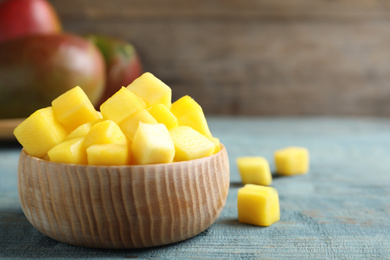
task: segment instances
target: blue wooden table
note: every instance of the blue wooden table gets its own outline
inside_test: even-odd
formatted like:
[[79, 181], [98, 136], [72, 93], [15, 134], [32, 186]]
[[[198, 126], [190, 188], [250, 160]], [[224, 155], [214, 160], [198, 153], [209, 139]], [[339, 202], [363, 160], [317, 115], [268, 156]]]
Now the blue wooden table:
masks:
[[[0, 257], [94, 258], [102, 257], [119, 258], [232, 258], [301, 259], [309, 258], [329, 259], [390, 259], [390, 119], [350, 118], [259, 118], [215, 117], [209, 116], [208, 121], [213, 134], [221, 139], [229, 153], [231, 173], [231, 184], [226, 206], [217, 221], [208, 229], [194, 238], [172, 245], [155, 248], [135, 250], [101, 250], [77, 247], [57, 242], [39, 233], [27, 221], [20, 207], [17, 190], [17, 164], [20, 147], [7, 143], [0, 146]], [[242, 186], [235, 162], [236, 157], [257, 155], [266, 157], [274, 170], [273, 152], [277, 149], [292, 145], [308, 147], [311, 157], [311, 168], [309, 174], [303, 176], [283, 177], [275, 175], [272, 185], [279, 191], [281, 211], [281, 220], [270, 227], [258, 227], [238, 223], [236, 202], [238, 189]]]

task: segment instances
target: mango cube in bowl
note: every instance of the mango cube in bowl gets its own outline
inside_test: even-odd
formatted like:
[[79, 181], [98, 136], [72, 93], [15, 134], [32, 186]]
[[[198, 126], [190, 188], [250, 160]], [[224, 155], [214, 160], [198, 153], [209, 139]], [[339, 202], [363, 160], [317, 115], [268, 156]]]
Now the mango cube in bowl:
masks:
[[153, 164], [172, 163], [175, 153], [175, 149], [174, 144], [169, 134], [168, 130], [164, 124], [149, 124], [140, 122], [131, 144], [131, 152], [134, 157], [134, 161], [140, 165]]
[[138, 78], [134, 80], [131, 84], [127, 86], [127, 89], [134, 93], [136, 95], [143, 99], [148, 107], [149, 107], [155, 104], [162, 104], [169, 108], [170, 110], [171, 106], [171, 100], [172, 92], [171, 88], [159, 79], [149, 72], [146, 72]]
[[68, 131], [72, 131], [82, 124], [96, 120], [100, 118], [100, 116], [90, 101], [88, 97], [83, 90], [79, 87], [75, 87], [61, 95], [52, 101], [53, 110], [57, 120], [63, 124]]
[[221, 144], [220, 139], [212, 136], [213, 137], [209, 138], [215, 145], [215, 149], [213, 153], [213, 154], [218, 153], [221, 149]]
[[208, 138], [213, 137], [210, 131], [203, 111], [200, 105], [193, 99], [187, 95], [182, 97], [173, 103], [171, 107], [171, 111], [175, 116], [178, 120], [179, 126], [187, 126], [191, 127]]
[[83, 147], [84, 141], [84, 137], [77, 137], [72, 139], [66, 140], [58, 144], [48, 151], [47, 154], [50, 161], [63, 163], [78, 164], [87, 164], [87, 160], [84, 148]]
[[306, 148], [298, 147], [289, 147], [282, 149], [278, 150], [274, 153], [276, 169], [276, 172], [281, 175], [287, 175], [306, 174], [309, 169], [309, 153]]
[[246, 184], [251, 184], [266, 185], [266, 186], [270, 185], [272, 181], [272, 177], [268, 161], [262, 157], [255, 156], [251, 157], [241, 157], [236, 160], [240, 175], [243, 183]]
[[81, 125], [74, 130], [70, 133], [69, 134], [65, 139], [66, 140], [75, 139], [73, 138], [81, 137], [85, 137], [88, 133], [92, 127], [94, 125], [99, 122], [100, 122], [104, 121], [101, 119], [97, 119], [99, 120], [92, 121]]
[[128, 165], [130, 161], [130, 155], [128, 152], [128, 148], [127, 144], [116, 144], [110, 143], [112, 144], [97, 144], [89, 146], [86, 150], [87, 157], [88, 161], [88, 164], [93, 165], [102, 165], [106, 166], [113, 165]]
[[68, 134], [67, 130], [64, 127], [55, 117], [52, 107], [46, 107], [38, 110], [31, 115], [19, 125], [15, 128], [14, 133], [15, 136], [19, 142], [24, 148], [28, 154], [39, 158], [43, 156], [52, 148], [64, 140]]
[[215, 150], [215, 143], [210, 140], [200, 133], [192, 128], [188, 126], [180, 126], [170, 130], [170, 135], [173, 141], [175, 148], [175, 161], [187, 161], [209, 156], [213, 154]]
[[261, 226], [269, 226], [276, 222], [280, 220], [280, 212], [279, 199], [277, 191], [275, 188], [251, 184], [246, 184], [243, 188], [239, 189], [238, 194], [237, 200], [238, 216], [239, 222], [249, 224]]
[[99, 144], [127, 144], [127, 139], [118, 125], [114, 121], [108, 120], [103, 121], [93, 125], [88, 133], [85, 137], [84, 144], [85, 149], [92, 145]]
[[101, 112], [104, 119], [109, 119], [113, 121], [118, 124], [119, 124], [128, 117], [139, 109], [141, 108], [145, 108], [146, 106], [145, 102], [139, 97], [130, 91], [126, 88], [122, 87], [122, 88], [104, 102], [100, 107]]
[[158, 123], [162, 123], [166, 126], [168, 130], [172, 129], [178, 126], [178, 121], [176, 117], [173, 114], [165, 105], [161, 104], [155, 104], [147, 109], [150, 114], [156, 119]]
[[123, 132], [130, 141], [132, 141], [137, 130], [140, 122], [150, 124], [157, 124], [157, 122], [155, 118], [148, 112], [148, 110], [141, 108], [131, 115], [124, 120], [123, 120], [121, 124], [119, 125]]

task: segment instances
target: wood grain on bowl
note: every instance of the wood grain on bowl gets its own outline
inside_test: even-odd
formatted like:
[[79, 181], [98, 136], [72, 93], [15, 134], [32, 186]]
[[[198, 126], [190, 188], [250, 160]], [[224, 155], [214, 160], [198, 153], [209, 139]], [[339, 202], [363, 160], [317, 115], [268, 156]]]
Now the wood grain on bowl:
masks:
[[220, 152], [212, 156], [186, 162], [140, 166], [90, 166], [54, 163], [32, 157], [23, 150], [20, 155], [18, 173], [18, 190], [23, 211], [32, 225], [44, 234], [59, 241], [75, 245], [102, 248], [137, 248], [164, 245], [187, 239], [196, 235], [208, 228], [219, 216], [226, 202], [229, 186], [229, 164], [226, 150], [224, 146]]

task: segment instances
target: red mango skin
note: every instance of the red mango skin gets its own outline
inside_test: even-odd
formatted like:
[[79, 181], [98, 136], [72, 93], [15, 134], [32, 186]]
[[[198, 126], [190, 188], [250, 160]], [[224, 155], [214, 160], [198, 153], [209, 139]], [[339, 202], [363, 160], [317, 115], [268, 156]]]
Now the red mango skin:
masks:
[[106, 85], [104, 93], [100, 103], [102, 103], [118, 91], [122, 86], [126, 87], [142, 74], [142, 64], [134, 46], [122, 40], [108, 36], [98, 35], [90, 35], [86, 38], [94, 43], [101, 52], [104, 58], [106, 66]]
[[68, 90], [76, 86], [80, 86], [95, 106], [100, 99], [104, 90], [105, 78], [105, 66], [103, 58], [98, 49], [89, 41], [81, 37], [69, 34], [51, 34], [49, 35], [33, 35], [20, 38], [0, 44], [0, 118], [13, 118], [26, 117], [38, 109], [52, 105], [51, 101]]
[[44, 0], [6, 0], [0, 3], [0, 42], [2, 42], [27, 35], [35, 34], [58, 33], [62, 30], [59, 18], [55, 10], [48, 1]]

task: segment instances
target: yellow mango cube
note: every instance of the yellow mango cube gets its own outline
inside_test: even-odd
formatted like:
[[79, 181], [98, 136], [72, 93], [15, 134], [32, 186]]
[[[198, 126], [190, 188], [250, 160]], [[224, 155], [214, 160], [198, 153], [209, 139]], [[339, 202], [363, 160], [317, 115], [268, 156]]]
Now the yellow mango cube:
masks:
[[97, 111], [99, 118], [99, 119], [103, 119], [102, 113], [99, 111]]
[[123, 132], [130, 141], [132, 141], [135, 133], [138, 128], [140, 122], [152, 124], [157, 124], [156, 120], [146, 109], [142, 108], [136, 112], [131, 115], [127, 118], [119, 125]]
[[237, 158], [236, 162], [238, 167], [241, 178], [243, 183], [247, 184], [270, 185], [272, 181], [272, 177], [268, 161], [262, 157], [243, 157]]
[[164, 124], [147, 124], [140, 122], [137, 130], [134, 136], [133, 141], [131, 145], [131, 151], [135, 164], [143, 165], [147, 164], [151, 164], [168, 163], [172, 162], [175, 154], [175, 149], [174, 144], [171, 138], [168, 130]]
[[280, 212], [279, 199], [278, 195], [277, 190], [272, 187], [269, 187], [251, 184], [246, 184], [243, 188], [239, 189], [237, 199], [238, 216], [239, 222], [249, 224], [261, 226], [269, 226], [276, 222], [280, 220]]
[[101, 119], [99, 119], [97, 120], [83, 124], [78, 127], [69, 134], [65, 139], [66, 140], [75, 139], [73, 138], [81, 137], [85, 137], [88, 133], [93, 125], [94, 125], [99, 122], [100, 122], [104, 121]]
[[84, 143], [84, 147], [86, 150], [89, 146], [97, 144], [122, 144], [127, 145], [127, 139], [119, 127], [116, 123], [110, 120], [104, 120], [104, 121], [97, 123], [93, 125], [88, 133], [85, 137]]
[[100, 117], [98, 113], [83, 90], [79, 87], [75, 87], [61, 95], [52, 101], [52, 105], [54, 113], [58, 121], [62, 123], [68, 131], [72, 131], [82, 124], [99, 119]]
[[172, 104], [171, 111], [176, 117], [180, 126], [188, 126], [196, 130], [208, 138], [212, 137], [205, 117], [202, 109], [200, 105], [193, 99], [189, 96], [184, 96]]
[[302, 147], [288, 147], [283, 149], [277, 150], [274, 154], [276, 170], [277, 173], [283, 175], [287, 175], [306, 174], [309, 170], [309, 153], [307, 149]]
[[138, 78], [134, 80], [131, 84], [127, 86], [129, 90], [144, 100], [148, 108], [149, 107], [155, 104], [162, 104], [170, 108], [171, 106], [171, 99], [172, 93], [171, 88], [159, 79], [152, 74], [148, 72], [146, 72]]
[[98, 144], [89, 146], [86, 150], [88, 164], [93, 165], [125, 165], [129, 164], [130, 160], [130, 155], [128, 151], [128, 146], [125, 144]]
[[219, 138], [213, 137], [210, 138], [210, 139], [215, 145], [215, 149], [213, 153], [214, 154], [218, 153], [221, 149], [221, 144]]
[[84, 137], [78, 137], [73, 139], [63, 141], [49, 150], [47, 154], [50, 160], [50, 161], [63, 163], [78, 164], [87, 164], [87, 159], [85, 151], [83, 147]]
[[15, 128], [13, 133], [19, 142], [23, 147], [28, 154], [32, 156], [39, 157], [43, 156], [53, 147], [64, 140], [68, 133], [62, 124], [55, 119], [54, 113], [52, 107], [47, 107], [36, 111]]
[[101, 112], [104, 119], [109, 119], [119, 124], [125, 119], [135, 112], [141, 108], [145, 108], [146, 106], [144, 101], [139, 97], [124, 87], [123, 87], [104, 102], [100, 107]]
[[169, 109], [165, 105], [161, 104], [155, 104], [147, 109], [152, 116], [158, 121], [156, 122], [166, 125], [167, 129], [169, 130], [178, 126], [178, 121], [177, 119]]
[[171, 129], [170, 134], [175, 146], [175, 154], [174, 161], [186, 161], [204, 157], [212, 155], [215, 150], [215, 145], [213, 142], [197, 131], [188, 126], [181, 126]]

